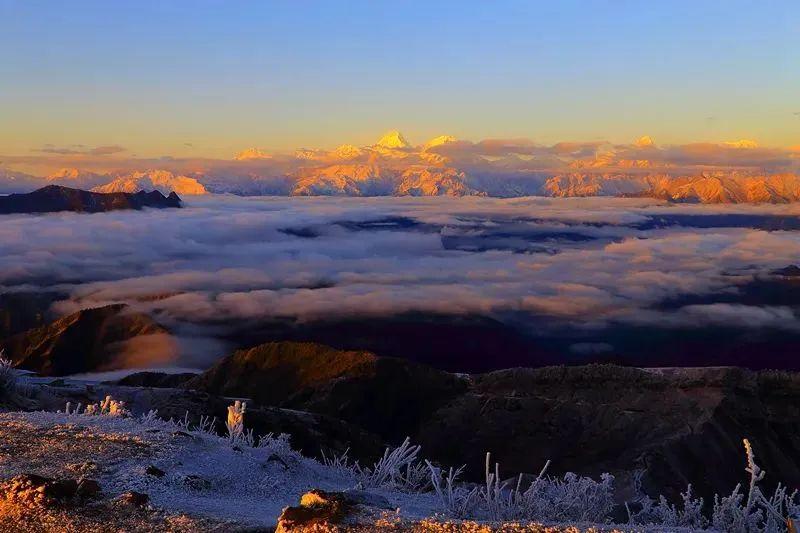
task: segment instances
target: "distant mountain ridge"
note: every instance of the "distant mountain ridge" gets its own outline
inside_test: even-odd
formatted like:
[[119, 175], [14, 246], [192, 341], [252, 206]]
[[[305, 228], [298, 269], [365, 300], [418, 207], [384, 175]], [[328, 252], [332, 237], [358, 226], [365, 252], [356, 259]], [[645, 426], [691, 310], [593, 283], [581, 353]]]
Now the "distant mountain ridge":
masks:
[[273, 154], [256, 146], [240, 151], [230, 160], [143, 160], [139, 169], [135, 160], [127, 161], [123, 168], [103, 174], [66, 167], [42, 178], [0, 168], [0, 192], [20, 192], [34, 188], [38, 184], [54, 184], [107, 193], [150, 190], [187, 195], [217, 194], [296, 196], [482, 196], [506, 198], [525, 196], [565, 197], [607, 196], [612, 197], [647, 197], [677, 202], [718, 203], [784, 203], [800, 201], [800, 148], [781, 150], [763, 148], [749, 139], [716, 143], [701, 143], [662, 147], [646, 134], [631, 144], [613, 144], [605, 142], [566, 143], [544, 146], [522, 139], [494, 139], [474, 143], [443, 134], [417, 146], [411, 143], [397, 130], [388, 132], [373, 144], [362, 146], [343, 144], [331, 150], [302, 148], [291, 153]]
[[35, 213], [44, 213], [66, 211], [92, 213], [131, 209], [138, 210], [146, 207], [157, 208], [181, 208], [181, 198], [173, 192], [166, 197], [159, 191], [131, 193], [116, 192], [107, 194], [87, 191], [55, 185], [50, 185], [25, 194], [12, 194], [8, 196], [0, 197], [0, 214]]

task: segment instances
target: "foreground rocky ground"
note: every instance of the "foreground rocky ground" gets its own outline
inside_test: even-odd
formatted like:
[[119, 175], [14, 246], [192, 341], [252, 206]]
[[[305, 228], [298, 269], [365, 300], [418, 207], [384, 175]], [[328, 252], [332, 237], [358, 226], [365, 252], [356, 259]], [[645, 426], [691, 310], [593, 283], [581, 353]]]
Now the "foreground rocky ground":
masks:
[[293, 452], [282, 439], [267, 439], [261, 446], [231, 445], [230, 440], [151, 418], [125, 418], [109, 416], [38, 412], [10, 412], [0, 414], [0, 501], [0, 530], [11, 532], [45, 532], [168, 531], [173, 532], [220, 531], [328, 531], [516, 531], [545, 532], [612, 531], [613, 527], [566, 527], [512, 522], [500, 525], [434, 518], [436, 503], [429, 493], [410, 494], [388, 489], [352, 490], [354, 483], [351, 473], [331, 468]]
[[[110, 519], [123, 530], [201, 531], [263, 529], [282, 524], [285, 530], [331, 527], [427, 531], [544, 530], [537, 524], [511, 525], [517, 516], [542, 516], [540, 511], [491, 511], [492, 502], [473, 500], [460, 493], [463, 505], [479, 508], [477, 523], [454, 520], [473, 512], [456, 512], [428, 487], [406, 483], [374, 484], [363, 494], [364, 477], [353, 464], [371, 465], [406, 436], [423, 447], [419, 455], [445, 467], [466, 465], [460, 479], [476, 492], [487, 481], [486, 451], [500, 466], [492, 486], [509, 499], [516, 485], [528, 486], [546, 463], [547, 475], [558, 481], [570, 470], [592, 477], [576, 479], [586, 494], [607, 490], [599, 480], [605, 471], [613, 475], [613, 495], [583, 528], [629, 520], [627, 502], [636, 514], [644, 493], [678, 503], [690, 483], [693, 497], [703, 497], [708, 517], [716, 494], [729, 494], [737, 484], [748, 485], [741, 439], [749, 438], [768, 477], [758, 482], [770, 494], [780, 481], [791, 491], [800, 486], [800, 379], [796, 374], [723, 368], [646, 370], [599, 365], [510, 370], [474, 375], [455, 375], [402, 359], [380, 358], [368, 352], [342, 351], [311, 343], [272, 343], [234, 353], [201, 375], [138, 373], [113, 382], [28, 375], [18, 378], [14, 393], [3, 398], [8, 413], [0, 414], [0, 480], [5, 480], [1, 530], [32, 524], [44, 531], [102, 531]], [[233, 397], [248, 400], [246, 427], [257, 435], [273, 434], [259, 447], [229, 439], [223, 422]], [[55, 413], [100, 401], [109, 395], [124, 402], [131, 416], [116, 417]], [[564, 514], [552, 514], [549, 522], [572, 525], [588, 521], [571, 508]], [[334, 494], [330, 503], [306, 505], [313, 489]], [[30, 496], [56, 492], [33, 506]], [[416, 462], [421, 478], [431, 474], [422, 462]], [[503, 524], [491, 526], [491, 517], [505, 516]], [[296, 508], [280, 520], [284, 507]], [[664, 520], [651, 512], [647, 520]], [[684, 519], [667, 518], [672, 526]]]

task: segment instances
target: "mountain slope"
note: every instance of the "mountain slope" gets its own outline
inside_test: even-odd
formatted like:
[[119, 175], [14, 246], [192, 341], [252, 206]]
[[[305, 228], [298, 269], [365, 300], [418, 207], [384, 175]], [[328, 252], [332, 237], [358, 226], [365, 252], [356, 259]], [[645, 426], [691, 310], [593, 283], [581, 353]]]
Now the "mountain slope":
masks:
[[137, 337], [161, 335], [166, 337], [167, 331], [145, 315], [126, 312], [126, 305], [118, 304], [98, 308], [82, 310], [43, 326], [13, 336], [0, 343], [0, 347], [17, 367], [34, 371], [45, 376], [58, 376], [126, 367], [125, 343]]
[[339, 418], [390, 439], [402, 438], [424, 418], [464, 388], [458, 377], [425, 366], [401, 359], [378, 357], [369, 352], [336, 350], [327, 346], [311, 343], [276, 342], [264, 344], [251, 349], [238, 351], [222, 360], [203, 374], [186, 383], [184, 387], [221, 395], [243, 396], [251, 398], [262, 404], [306, 410]]

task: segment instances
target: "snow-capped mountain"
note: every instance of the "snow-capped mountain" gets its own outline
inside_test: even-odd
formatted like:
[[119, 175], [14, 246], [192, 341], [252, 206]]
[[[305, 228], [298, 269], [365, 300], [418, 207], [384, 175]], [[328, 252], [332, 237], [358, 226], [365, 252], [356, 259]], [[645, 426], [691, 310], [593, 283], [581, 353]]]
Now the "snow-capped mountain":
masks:
[[243, 195], [403, 196], [457, 196], [480, 195], [500, 197], [537, 196], [565, 197], [588, 196], [644, 196], [680, 202], [724, 203], [800, 201], [800, 149], [768, 149], [746, 139], [725, 142], [662, 146], [646, 134], [626, 145], [601, 141], [557, 143], [548, 147], [525, 139], [490, 139], [477, 142], [459, 140], [450, 135], [439, 135], [421, 144], [412, 144], [400, 131], [391, 130], [369, 145], [342, 144], [333, 149], [304, 148], [291, 153], [271, 153], [259, 148], [247, 148], [228, 160], [170, 161], [168, 170], [136, 170], [136, 160], [128, 160], [124, 170], [100, 174], [76, 168], [63, 168], [42, 178], [7, 170], [0, 171], [0, 193], [29, 191], [47, 184], [57, 184], [102, 192], [173, 191], [181, 195], [224, 193]]
[[57, 171], [50, 174], [45, 178], [48, 184], [54, 184], [83, 189], [91, 189], [106, 183], [113, 178], [107, 174], [100, 174], [86, 171], [76, 168], [62, 168]]
[[197, 195], [208, 194], [206, 188], [195, 178], [182, 175], [177, 175], [167, 170], [149, 170], [141, 172], [134, 172], [119, 177], [103, 185], [95, 187], [91, 191], [104, 193], [115, 192], [126, 192], [131, 193], [143, 190], [148, 191], [157, 190], [165, 194], [175, 192], [180, 195]]
[[234, 159], [240, 161], [270, 159], [272, 158], [272, 155], [260, 149], [256, 148], [250, 148], [237, 153]]

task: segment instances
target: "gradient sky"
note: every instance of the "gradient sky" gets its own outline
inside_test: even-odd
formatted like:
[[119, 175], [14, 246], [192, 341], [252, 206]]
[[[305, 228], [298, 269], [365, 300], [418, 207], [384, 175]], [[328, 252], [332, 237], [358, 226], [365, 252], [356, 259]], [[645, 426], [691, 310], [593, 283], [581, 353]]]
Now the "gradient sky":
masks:
[[47, 144], [122, 145], [130, 155], [227, 157], [250, 145], [280, 150], [306, 146], [332, 147], [343, 142], [368, 145], [388, 129], [398, 128], [414, 143], [445, 133], [462, 138], [525, 137], [545, 143], [567, 140], [605, 140], [624, 143], [647, 133], [663, 144], [748, 138], [770, 146], [800, 145], [800, 1], [751, 2], [727, 1], [491, 2], [210, 2], [18, 1], [0, 0], [0, 154], [23, 154]]

